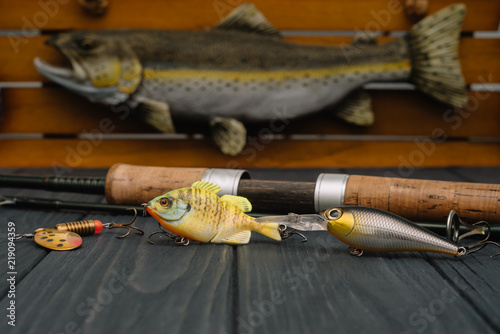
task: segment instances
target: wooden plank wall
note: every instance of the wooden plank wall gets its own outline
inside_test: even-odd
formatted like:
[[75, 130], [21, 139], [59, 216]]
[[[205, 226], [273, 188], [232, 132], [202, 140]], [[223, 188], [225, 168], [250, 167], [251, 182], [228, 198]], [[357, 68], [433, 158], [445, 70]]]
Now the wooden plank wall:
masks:
[[[216, 24], [222, 16], [243, 2], [239, 0], [154, 0], [146, 2], [128, 0], [112, 1], [107, 16], [96, 18], [86, 16], [75, 0], [15, 1], [0, 0], [0, 78], [2, 105], [0, 128], [0, 167], [30, 167], [53, 166], [63, 171], [78, 167], [107, 167], [117, 162], [154, 165], [176, 166], [253, 167], [393, 167], [500, 165], [500, 91], [492, 91], [485, 84], [500, 84], [500, 40], [497, 35], [490, 38], [475, 38], [475, 31], [497, 31], [500, 18], [500, 2], [496, 0], [466, 1], [468, 13], [464, 22], [460, 53], [465, 80], [472, 86], [469, 105], [461, 110], [453, 110], [413, 90], [371, 88], [376, 122], [372, 127], [363, 128], [350, 125], [336, 118], [328, 111], [287, 124], [282, 131], [256, 139], [267, 125], [249, 126], [249, 142], [241, 155], [235, 158], [223, 156], [207, 137], [207, 127], [202, 124], [177, 123], [179, 135], [167, 136], [160, 134], [150, 127], [105, 106], [96, 105], [49, 82], [34, 70], [33, 60], [36, 56], [57, 65], [64, 61], [58, 52], [42, 44], [49, 34], [68, 29], [101, 29], [121, 27], [135, 28], [206, 29]], [[356, 30], [379, 28], [384, 33], [378, 40], [383, 43], [392, 38], [392, 33], [410, 29], [411, 24], [403, 13], [389, 14], [395, 0], [365, 0], [347, 2], [335, 0], [255, 0], [255, 4], [273, 24], [285, 32], [286, 38], [294, 42], [336, 45], [350, 42]], [[434, 12], [454, 2], [445, 0], [432, 0], [429, 12]], [[41, 35], [29, 35], [33, 30], [41, 31]]]

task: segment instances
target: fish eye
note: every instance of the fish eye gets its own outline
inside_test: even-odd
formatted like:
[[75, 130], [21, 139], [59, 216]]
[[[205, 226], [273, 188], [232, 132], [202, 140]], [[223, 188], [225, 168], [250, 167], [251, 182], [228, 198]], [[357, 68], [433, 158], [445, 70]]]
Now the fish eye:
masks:
[[161, 198], [160, 201], [160, 205], [164, 207], [168, 206], [169, 204], [169, 200], [166, 198]]
[[84, 50], [90, 50], [94, 48], [96, 44], [94, 40], [88, 38], [84, 38], [79, 41], [79, 47], [83, 49]]
[[339, 219], [342, 215], [343, 214], [342, 210], [337, 208], [334, 208], [327, 211], [326, 214], [327, 219], [331, 220], [335, 220]]

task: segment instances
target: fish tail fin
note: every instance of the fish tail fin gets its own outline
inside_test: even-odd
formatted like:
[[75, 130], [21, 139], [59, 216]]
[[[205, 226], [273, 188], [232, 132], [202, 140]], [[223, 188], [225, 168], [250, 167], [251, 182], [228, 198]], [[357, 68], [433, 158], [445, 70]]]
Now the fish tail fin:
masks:
[[258, 218], [256, 219], [257, 225], [254, 229], [253, 231], [254, 231], [277, 241], [281, 241], [282, 240], [279, 228], [280, 223], [266, 222], [265, 217], [261, 217], [263, 218]]
[[456, 4], [447, 7], [423, 19], [412, 28], [408, 36], [412, 60], [412, 71], [411, 78], [419, 90], [442, 102], [458, 107], [463, 107], [467, 102], [467, 91], [465, 81], [462, 75], [458, 52], [458, 48], [461, 28], [467, 7], [463, 4]]

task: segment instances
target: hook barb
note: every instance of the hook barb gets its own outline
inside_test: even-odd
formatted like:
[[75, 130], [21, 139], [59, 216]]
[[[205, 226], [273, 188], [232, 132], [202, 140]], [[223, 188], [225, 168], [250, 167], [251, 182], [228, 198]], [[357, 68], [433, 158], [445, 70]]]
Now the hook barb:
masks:
[[133, 210], [134, 212], [134, 216], [132, 220], [128, 223], [120, 224], [114, 223], [110, 223], [107, 225], [108, 229], [119, 228], [124, 228], [128, 230], [125, 234], [120, 236], [115, 237], [120, 239], [125, 238], [130, 235], [130, 234], [132, 230], [133, 229], [137, 231], [136, 233], [142, 235], [145, 233], [139, 228], [131, 225], [136, 221], [137, 215], [137, 210], [134, 208], [130, 208], [126, 210]]
[[154, 245], [156, 243], [151, 240], [152, 236], [156, 234], [163, 234], [167, 236], [169, 238], [175, 241], [176, 244], [181, 245], [187, 246], [190, 242], [189, 239], [175, 235], [164, 229], [162, 225], [158, 223], [160, 230], [161, 231], [156, 231], [150, 234], [147, 239], [148, 242]]
[[283, 240], [284, 240], [290, 237], [294, 234], [296, 234], [302, 237], [302, 242], [306, 242], [308, 239], [306, 236], [299, 232], [298, 233], [296, 229], [289, 230], [291, 231], [286, 231], [286, 225], [280, 225], [279, 228], [279, 232], [282, 239]]
[[[457, 211], [451, 210], [448, 217], [447, 224], [447, 236], [452, 242], [457, 243], [461, 240], [472, 235], [484, 235], [485, 237], [481, 240], [471, 244], [460, 247], [457, 256], [458, 257], [476, 252], [482, 249], [488, 244], [492, 244], [500, 248], [500, 244], [496, 242], [489, 240], [491, 233], [491, 226], [485, 221], [481, 221], [471, 224], [464, 221], [459, 217]], [[469, 231], [461, 235], [460, 234], [460, 227], [461, 225], [466, 227]], [[489, 256], [494, 257], [500, 255], [500, 252]]]

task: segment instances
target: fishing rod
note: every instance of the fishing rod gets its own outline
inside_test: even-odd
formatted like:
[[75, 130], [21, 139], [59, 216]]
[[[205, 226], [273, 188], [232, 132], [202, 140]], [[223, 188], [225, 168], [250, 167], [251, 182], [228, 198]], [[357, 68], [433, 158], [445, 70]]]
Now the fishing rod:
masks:
[[444, 222], [450, 210], [455, 210], [465, 220], [474, 221], [485, 220], [492, 224], [500, 224], [500, 184], [494, 184], [425, 180], [341, 174], [320, 174], [315, 182], [278, 181], [268, 180], [252, 180], [248, 171], [237, 169], [180, 168], [140, 166], [121, 164], [115, 164], [109, 170], [106, 177], [76, 177], [0, 175], [0, 187], [18, 187], [105, 195], [108, 204], [139, 205], [173, 189], [188, 187], [196, 181], [202, 180], [217, 184], [222, 190], [221, 195], [228, 194], [246, 197], [252, 204], [255, 212], [284, 214], [289, 212], [302, 213], [319, 212], [329, 207], [352, 205], [371, 207], [391, 212], [414, 221], [437, 222]]
[[6, 196], [0, 195], [0, 206], [12, 206], [17, 207], [38, 209], [53, 210], [85, 211], [102, 212], [124, 214], [129, 210], [134, 209], [138, 212], [145, 214], [146, 212], [142, 206], [135, 206], [119, 205], [103, 203], [95, 203], [83, 202], [67, 201], [51, 199], [26, 197]]

